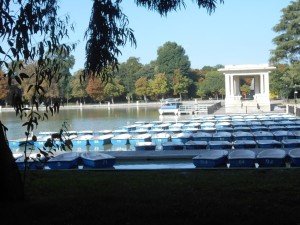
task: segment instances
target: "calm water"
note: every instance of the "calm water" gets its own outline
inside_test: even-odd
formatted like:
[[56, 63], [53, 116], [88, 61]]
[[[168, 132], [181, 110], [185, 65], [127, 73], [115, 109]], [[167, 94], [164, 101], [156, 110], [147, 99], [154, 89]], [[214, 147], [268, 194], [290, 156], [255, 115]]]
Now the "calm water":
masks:
[[[38, 128], [34, 130], [34, 134], [38, 134], [38, 132], [43, 131], [58, 131], [61, 127], [63, 122], [66, 121], [70, 125], [69, 130], [74, 130], [78, 131], [83, 130], [91, 130], [96, 131], [106, 129], [117, 129], [129, 124], [132, 124], [137, 121], [148, 121], [159, 120], [158, 108], [154, 107], [149, 108], [141, 107], [130, 107], [132, 108], [127, 108], [83, 109], [77, 109], [61, 110], [60, 113], [53, 116], [49, 116], [49, 120], [39, 122]], [[14, 139], [24, 137], [25, 128], [20, 125], [26, 121], [21, 121], [19, 117], [16, 117], [15, 112], [2, 112], [0, 115], [0, 119], [2, 122], [9, 130], [7, 134], [9, 139]]]

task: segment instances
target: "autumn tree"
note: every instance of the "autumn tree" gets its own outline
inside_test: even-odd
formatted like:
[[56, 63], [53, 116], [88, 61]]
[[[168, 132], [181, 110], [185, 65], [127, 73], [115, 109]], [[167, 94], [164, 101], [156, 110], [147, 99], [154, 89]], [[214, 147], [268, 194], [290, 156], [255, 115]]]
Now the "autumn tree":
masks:
[[192, 82], [187, 76], [182, 75], [179, 69], [177, 69], [174, 71], [173, 82], [173, 93], [174, 95], [178, 95], [179, 94], [181, 100], [182, 98], [182, 94], [186, 94], [188, 93], [188, 89]]
[[135, 92], [137, 96], [143, 96], [145, 102], [147, 102], [147, 96], [149, 93], [149, 82], [147, 78], [148, 77], [140, 77], [137, 81], [136, 79], [135, 86]]
[[103, 101], [105, 97], [104, 93], [104, 89], [105, 85], [104, 84], [101, 80], [101, 79], [94, 77], [96, 78], [91, 78], [93, 77], [89, 78], [88, 83], [86, 89], [87, 94], [95, 101], [99, 102]]

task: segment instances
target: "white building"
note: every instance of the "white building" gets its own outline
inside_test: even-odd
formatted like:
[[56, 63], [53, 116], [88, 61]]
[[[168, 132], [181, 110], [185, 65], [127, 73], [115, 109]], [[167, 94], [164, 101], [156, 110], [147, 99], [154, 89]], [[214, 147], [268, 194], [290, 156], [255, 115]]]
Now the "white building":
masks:
[[[269, 86], [269, 74], [271, 71], [276, 69], [276, 67], [270, 66], [267, 64], [250, 64], [248, 65], [226, 65], [225, 68], [219, 69], [225, 76], [225, 92], [226, 96], [225, 101], [225, 107], [226, 113], [265, 112], [270, 111]], [[253, 89], [252, 93], [253, 99], [243, 99], [241, 93], [241, 82], [246, 79], [251, 81], [251, 85], [248, 85]]]

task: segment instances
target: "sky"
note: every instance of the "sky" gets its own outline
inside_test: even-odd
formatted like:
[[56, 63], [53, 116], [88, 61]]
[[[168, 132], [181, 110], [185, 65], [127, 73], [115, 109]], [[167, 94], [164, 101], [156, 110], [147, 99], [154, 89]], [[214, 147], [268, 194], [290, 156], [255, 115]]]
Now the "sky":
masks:
[[[129, 42], [125, 48], [121, 48], [122, 54], [118, 58], [120, 62], [125, 62], [129, 57], [133, 56], [139, 58], [142, 64], [146, 64], [156, 59], [158, 47], [162, 46], [165, 42], [170, 41], [175, 42], [183, 47], [191, 62], [192, 69], [199, 69], [206, 65], [213, 66], [219, 64], [227, 65], [268, 63], [270, 56], [270, 50], [275, 48], [271, 40], [277, 35], [272, 29], [279, 21], [282, 14], [281, 9], [287, 6], [291, 0], [224, 0], [225, 4], [218, 4], [215, 12], [209, 15], [205, 9], [199, 9], [193, 1], [187, 0], [187, 8], [171, 13], [166, 17], [161, 17], [158, 13], [149, 11], [142, 7], [138, 7], [134, 4], [134, 0], [123, 0], [122, 5], [123, 12], [129, 17], [129, 25], [134, 31], [135, 36], [137, 40], [137, 48], [131, 47]], [[75, 32], [70, 34], [70, 38], [69, 42], [78, 42], [77, 48], [73, 53], [76, 61], [71, 73], [84, 67], [85, 55], [85, 44], [84, 33], [88, 26], [92, 5], [92, 0], [61, 0], [60, 8], [61, 14], [69, 14], [71, 19], [75, 26]]]

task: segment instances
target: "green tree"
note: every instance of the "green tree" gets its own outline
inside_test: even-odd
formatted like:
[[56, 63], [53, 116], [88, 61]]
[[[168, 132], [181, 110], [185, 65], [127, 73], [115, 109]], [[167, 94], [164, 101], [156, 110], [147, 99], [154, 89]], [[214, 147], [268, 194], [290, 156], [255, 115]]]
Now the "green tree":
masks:
[[276, 47], [271, 53], [271, 61], [276, 62], [280, 62], [284, 61], [285, 62], [292, 63], [296, 62], [300, 60], [300, 4], [300, 0], [295, 0], [290, 3], [286, 8], [282, 9], [282, 14], [281, 18], [279, 22], [273, 29], [278, 35], [273, 39], [273, 43], [274, 43]]
[[143, 96], [145, 102], [147, 102], [147, 96], [149, 93], [149, 83], [147, 77], [140, 77], [135, 83], [135, 93], [139, 96]]
[[123, 85], [121, 85], [119, 80], [117, 79], [113, 79], [113, 80], [105, 85], [104, 90], [104, 94], [105, 96], [110, 98], [111, 99], [111, 103], [114, 104], [114, 98], [117, 97], [121, 96], [125, 91], [125, 89]]
[[276, 95], [282, 98], [288, 98], [291, 88], [290, 85], [285, 77], [288, 76], [288, 72], [287, 74], [289, 68], [288, 65], [280, 64], [279, 63], [276, 67], [276, 70], [272, 71], [270, 74], [270, 91], [272, 95]]
[[206, 74], [205, 79], [201, 82], [201, 86], [204, 88], [206, 95], [208, 95], [218, 98], [218, 96], [222, 94], [221, 91], [221, 89], [225, 87], [225, 82], [224, 75], [217, 71], [211, 71]]
[[167, 77], [166, 76], [164, 73], [159, 73], [154, 76], [154, 79], [149, 81], [150, 93], [158, 99], [160, 98], [158, 97], [164, 97], [166, 93], [170, 90]]
[[4, 101], [4, 103], [7, 98], [9, 93], [9, 88], [8, 84], [7, 79], [4, 75], [4, 74], [1, 70], [0, 72], [0, 91], [1, 89], [0, 96], [0, 100]]
[[139, 58], [134, 57], [130, 57], [127, 61], [121, 64], [120, 63], [119, 70], [116, 75], [117, 78], [121, 80], [124, 85], [127, 95], [127, 99], [130, 101], [133, 97], [134, 92], [135, 94], [135, 85], [134, 87], [135, 82], [139, 77], [137, 76], [139, 76], [138, 72], [140, 71], [143, 66], [139, 61]]
[[182, 94], [186, 94], [188, 93], [188, 89], [192, 82], [188, 77], [182, 75], [179, 69], [177, 69], [174, 71], [173, 82], [173, 93], [174, 95], [178, 95], [179, 94], [181, 100], [182, 98]]
[[174, 70], [179, 69], [181, 74], [186, 75], [188, 75], [190, 70], [190, 65], [191, 65], [188, 57], [185, 53], [185, 51], [183, 47], [174, 42], [166, 42], [163, 46], [159, 47], [157, 51], [157, 61], [156, 59], [157, 71], [159, 73], [165, 73], [170, 82], [172, 81], [172, 77], [174, 73]]
[[203, 84], [204, 83], [199, 83], [198, 85], [197, 94], [196, 92], [197, 96], [199, 96], [202, 100], [206, 95], [206, 90]]
[[75, 98], [78, 98], [80, 102], [84, 101], [84, 99], [87, 95], [86, 89], [87, 83], [86, 81], [81, 82], [79, 78], [79, 77], [83, 75], [83, 70], [78, 70], [80, 71], [75, 72], [71, 80], [71, 96]]

